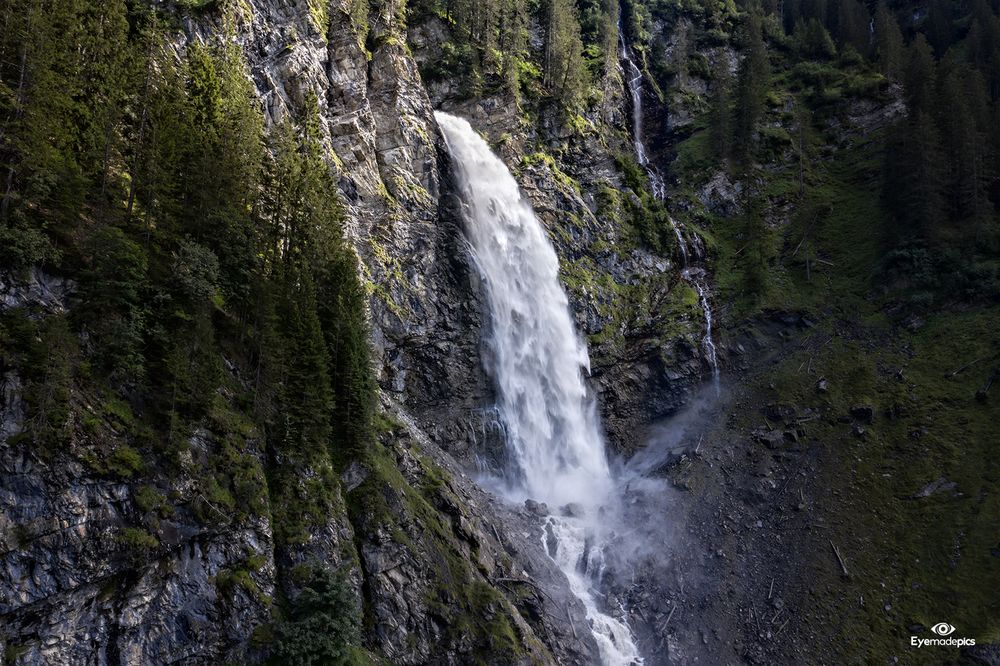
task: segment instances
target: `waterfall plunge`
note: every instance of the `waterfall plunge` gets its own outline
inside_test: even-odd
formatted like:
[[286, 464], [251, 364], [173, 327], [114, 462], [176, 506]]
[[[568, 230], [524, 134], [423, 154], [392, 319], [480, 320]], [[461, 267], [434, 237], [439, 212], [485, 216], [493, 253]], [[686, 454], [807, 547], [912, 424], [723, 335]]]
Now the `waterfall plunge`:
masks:
[[574, 594], [583, 602], [604, 663], [613, 666], [642, 663], [628, 626], [598, 609], [594, 591], [602, 569], [604, 532], [615, 523], [617, 500], [593, 401], [589, 398], [581, 370], [590, 368], [587, 349], [574, 328], [566, 296], [558, 279], [558, 258], [543, 228], [506, 166], [465, 120], [438, 111], [435, 115], [451, 154], [473, 258], [484, 283], [491, 316], [491, 374], [498, 386], [500, 414], [505, 424], [513, 468], [508, 473], [508, 494], [517, 499], [532, 498], [556, 508], [570, 504], [572, 516], [549, 516], [545, 522], [546, 549], [567, 576]]

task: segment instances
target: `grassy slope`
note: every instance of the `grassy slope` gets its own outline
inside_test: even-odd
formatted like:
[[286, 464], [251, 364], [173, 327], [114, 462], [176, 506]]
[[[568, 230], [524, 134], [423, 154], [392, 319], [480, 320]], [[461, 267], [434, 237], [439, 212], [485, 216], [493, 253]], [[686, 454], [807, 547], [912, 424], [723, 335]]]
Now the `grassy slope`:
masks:
[[[854, 137], [851, 144], [810, 163], [805, 196], [797, 201], [794, 160], [776, 161], [765, 168], [766, 211], [792, 205], [787, 224], [771, 226], [767, 292], [753, 299], [742, 288], [740, 219], [710, 217], [717, 281], [716, 302], [725, 304], [730, 334], [767, 310], [804, 312], [815, 323], [772, 366], [750, 373], [748, 393], [759, 396], [761, 405], [779, 401], [820, 409], [823, 418], [803, 425], [811, 445], [823, 448], [820, 487], [827, 491], [815, 501], [830, 518], [830, 529], [814, 539], [826, 546], [827, 538], [839, 544], [853, 575], [844, 581], [828, 550], [815, 552], [814, 587], [818, 609], [805, 621], [840, 625], [844, 642], [831, 646], [839, 661], [880, 663], [896, 654], [906, 661], [957, 658], [957, 651], [931, 648], [917, 652], [907, 647], [911, 625], [931, 626], [944, 620], [958, 627], [957, 636], [974, 636], [981, 642], [1000, 640], [1000, 556], [1000, 465], [996, 460], [994, 428], [1000, 414], [996, 388], [985, 404], [973, 397], [997, 362], [974, 364], [956, 376], [945, 378], [955, 369], [1000, 350], [1000, 306], [948, 305], [921, 315], [927, 322], [914, 332], [900, 326], [902, 315], [887, 315], [899, 294], [878, 291], [878, 260], [882, 252], [877, 229], [885, 214], [879, 203], [881, 149], [878, 135]], [[707, 162], [707, 134], [702, 130], [679, 146], [681, 182], [695, 182]], [[852, 432], [855, 423], [842, 421], [859, 402], [874, 405], [879, 413], [861, 438]], [[919, 500], [911, 497], [940, 476], [957, 484], [956, 493], [941, 492]], [[761, 425], [758, 412], [736, 416], [745, 431]], [[829, 380], [829, 392], [818, 393], [815, 385], [820, 376]], [[813, 136], [816, 148], [831, 138]], [[813, 258], [808, 280], [804, 256]]]

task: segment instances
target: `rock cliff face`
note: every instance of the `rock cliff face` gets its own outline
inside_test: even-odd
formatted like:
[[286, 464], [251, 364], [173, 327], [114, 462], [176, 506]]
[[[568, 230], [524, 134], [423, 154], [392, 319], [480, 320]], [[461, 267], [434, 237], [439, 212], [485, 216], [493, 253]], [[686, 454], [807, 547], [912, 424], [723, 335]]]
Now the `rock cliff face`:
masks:
[[[446, 28], [439, 24], [403, 25], [403, 7], [393, 0], [371, 3], [366, 30], [360, 31], [347, 3], [306, 0], [245, 0], [235, 30], [269, 123], [300, 108], [311, 93], [319, 100], [329, 152], [349, 214], [348, 234], [360, 258], [369, 293], [374, 359], [388, 420], [374, 465], [349, 468], [340, 483], [342, 506], [302, 547], [276, 552], [267, 511], [257, 516], [195, 515], [220, 512], [190, 481], [217, 447], [209, 429], [192, 437], [176, 476], [154, 483], [177, 510], [152, 506], [137, 483], [109, 480], [77, 460], [109, 455], [125, 426], [106, 414], [94, 414], [93, 424], [75, 423], [70, 447], [43, 462], [18, 435], [26, 429], [17, 372], [0, 367], [0, 611], [5, 662], [24, 664], [255, 662], [263, 657], [254, 632], [270, 620], [270, 598], [298, 564], [314, 559], [348, 566], [364, 621], [366, 646], [390, 663], [469, 663], [488, 654], [493, 663], [595, 663], [596, 647], [586, 631], [583, 609], [544, 550], [538, 521], [487, 496], [468, 476], [476, 461], [502, 459], [502, 443], [495, 433], [492, 388], [483, 368], [485, 321], [477, 276], [468, 259], [446, 154], [431, 112], [436, 106], [466, 116], [496, 143], [555, 241], [579, 327], [590, 338], [594, 378], [610, 439], [619, 450], [633, 448], [641, 428], [678, 408], [706, 370], [700, 356], [697, 304], [679, 292], [672, 260], [635, 247], [607, 198], [627, 197], [614, 157], [629, 150], [621, 88], [584, 118], [589, 130], [564, 134], [550, 118], [526, 125], [512, 100], [499, 95], [458, 102], [446, 86], [424, 87], [417, 63], [432, 57]], [[72, 309], [72, 285], [37, 271], [29, 281], [5, 280], [0, 308], [26, 307], [38, 316]], [[222, 35], [220, 20], [210, 12], [185, 16], [176, 48]], [[267, 464], [261, 444], [251, 433], [241, 452], [254, 470]], [[678, 301], [667, 319], [650, 316], [651, 303]], [[157, 543], [147, 543], [138, 524], [154, 524]], [[78, 392], [71, 399], [86, 414], [92, 397]]]

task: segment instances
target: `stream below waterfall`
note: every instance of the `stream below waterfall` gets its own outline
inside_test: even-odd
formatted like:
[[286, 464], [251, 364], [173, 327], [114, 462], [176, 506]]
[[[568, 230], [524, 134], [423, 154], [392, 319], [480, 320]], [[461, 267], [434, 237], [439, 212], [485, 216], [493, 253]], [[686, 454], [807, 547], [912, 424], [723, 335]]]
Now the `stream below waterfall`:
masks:
[[553, 508], [543, 523], [542, 546], [565, 574], [573, 592], [582, 602], [603, 663], [609, 666], [636, 666], [643, 663], [623, 611], [616, 615], [602, 605], [600, 588], [606, 550], [621, 516], [620, 498], [611, 473], [595, 405], [582, 375], [590, 369], [587, 347], [575, 329], [566, 295], [558, 278], [558, 257], [543, 227], [507, 167], [465, 120], [438, 111], [435, 115], [454, 163], [454, 173], [472, 257], [483, 282], [490, 315], [490, 373], [498, 388], [498, 409], [505, 430], [510, 464], [505, 472], [503, 493], [514, 502], [531, 498]]

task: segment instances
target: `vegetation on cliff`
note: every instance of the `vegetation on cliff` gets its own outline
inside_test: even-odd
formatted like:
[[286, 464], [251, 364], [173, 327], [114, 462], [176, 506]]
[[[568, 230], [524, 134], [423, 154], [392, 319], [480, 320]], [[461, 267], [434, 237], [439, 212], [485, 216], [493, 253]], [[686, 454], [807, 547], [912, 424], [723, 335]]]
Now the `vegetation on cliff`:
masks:
[[[95, 434], [94, 446], [79, 453], [94, 473], [146, 484], [136, 496], [146, 513], [141, 525], [122, 532], [122, 546], [138, 559], [154, 555], [160, 544], [152, 533], [168, 513], [190, 510], [200, 522], [216, 526], [268, 514], [279, 554], [309, 541], [311, 532], [327, 523], [340, 500], [336, 470], [364, 454], [373, 439], [374, 381], [369, 359], [367, 326], [355, 255], [342, 236], [343, 211], [318, 124], [315, 98], [267, 131], [241, 53], [223, 33], [215, 43], [175, 48], [175, 15], [127, 2], [18, 0], [0, 9], [0, 157], [4, 182], [0, 210], [0, 267], [23, 276], [37, 267], [79, 283], [69, 315], [16, 309], [0, 313], [0, 368], [24, 377], [28, 428], [17, 437], [41, 456], [53, 456], [74, 439], [80, 421]], [[323, 625], [322, 596], [338, 586], [321, 575], [322, 589], [292, 606], [290, 623], [280, 628], [279, 652], [288, 655], [303, 628]], [[211, 442], [207, 463], [197, 470], [197, 488], [182, 498], [160, 494], [155, 485], [180, 472], [191, 455], [193, 438]], [[355, 636], [330, 625], [331, 636]]]

